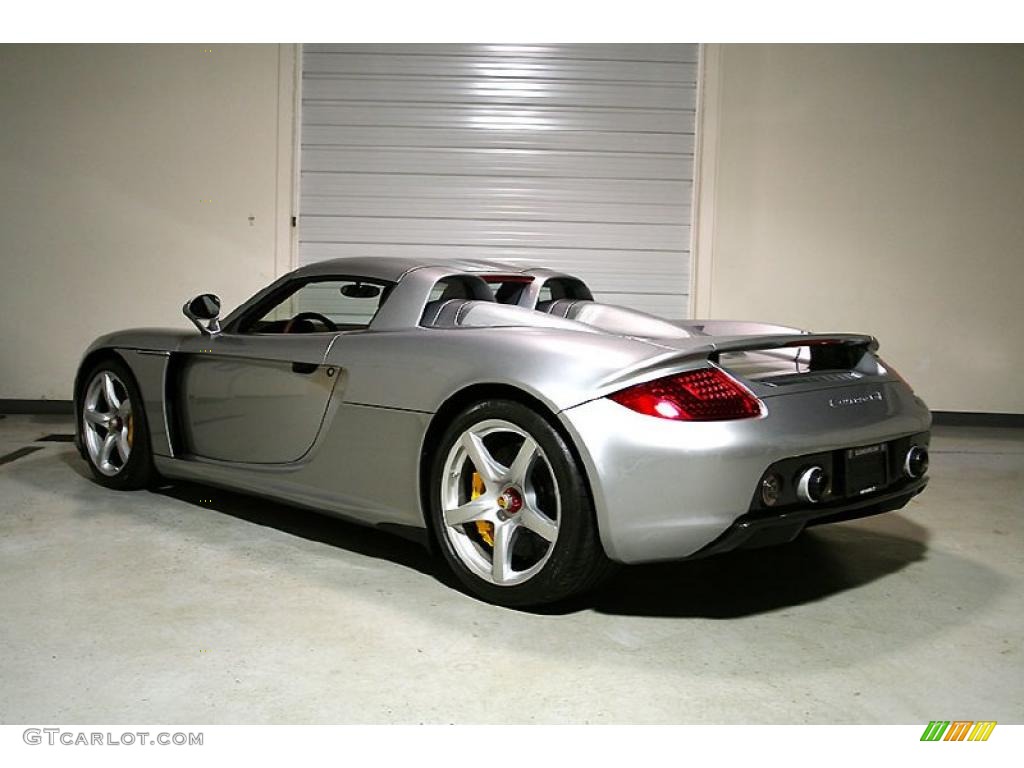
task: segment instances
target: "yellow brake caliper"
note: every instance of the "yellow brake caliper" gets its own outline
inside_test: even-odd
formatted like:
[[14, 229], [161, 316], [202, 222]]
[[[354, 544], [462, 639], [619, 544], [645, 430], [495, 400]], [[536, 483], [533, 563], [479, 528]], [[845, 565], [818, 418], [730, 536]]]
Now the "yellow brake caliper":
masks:
[[[481, 537], [488, 546], [493, 547], [494, 543], [493, 536], [493, 527], [492, 523], [485, 521], [477, 521], [475, 524], [478, 532]], [[472, 476], [472, 487], [471, 500], [475, 500], [484, 494], [486, 490], [482, 477], [475, 471]]]

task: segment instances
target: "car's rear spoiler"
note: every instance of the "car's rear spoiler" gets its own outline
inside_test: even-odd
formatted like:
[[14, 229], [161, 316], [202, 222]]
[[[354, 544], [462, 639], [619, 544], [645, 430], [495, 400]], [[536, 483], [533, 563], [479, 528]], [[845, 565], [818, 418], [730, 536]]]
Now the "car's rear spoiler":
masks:
[[794, 334], [790, 333], [753, 336], [716, 337], [710, 342], [707, 337], [694, 337], [679, 340], [675, 350], [648, 359], [608, 377], [601, 384], [603, 388], [629, 384], [661, 374], [671, 373], [675, 369], [685, 369], [697, 361], [719, 362], [720, 356], [725, 353], [759, 352], [788, 349], [805, 348], [809, 350], [808, 369], [812, 371], [823, 370], [847, 370], [855, 368], [867, 352], [875, 352], [879, 346], [876, 338], [865, 334]]
[[724, 337], [717, 337], [712, 341], [688, 353], [688, 357], [714, 357], [724, 352], [762, 351], [775, 349], [809, 347], [813, 360], [816, 350], [825, 353], [838, 348], [844, 350], [876, 351], [878, 347], [877, 339], [867, 334], [775, 334], [771, 335]]

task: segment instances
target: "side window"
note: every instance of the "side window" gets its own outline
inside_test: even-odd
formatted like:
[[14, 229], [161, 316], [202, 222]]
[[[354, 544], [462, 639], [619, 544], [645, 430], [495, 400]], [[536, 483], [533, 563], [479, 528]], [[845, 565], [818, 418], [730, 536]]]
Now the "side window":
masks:
[[357, 330], [368, 326], [386, 298], [388, 285], [377, 281], [361, 280], [354, 278], [307, 281], [282, 296], [276, 296], [268, 308], [258, 308], [253, 318], [244, 320], [238, 330], [243, 333], [294, 333], [333, 332], [339, 330]]
[[538, 303], [543, 302], [548, 302], [553, 300], [552, 290], [550, 281], [542, 286], [539, 292], [538, 299]]

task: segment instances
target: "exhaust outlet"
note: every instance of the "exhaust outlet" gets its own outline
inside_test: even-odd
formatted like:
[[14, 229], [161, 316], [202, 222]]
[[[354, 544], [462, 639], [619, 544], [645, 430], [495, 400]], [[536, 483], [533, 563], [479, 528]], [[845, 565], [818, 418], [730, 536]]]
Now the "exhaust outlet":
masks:
[[802, 502], [817, 503], [827, 494], [829, 487], [829, 478], [821, 466], [814, 466], [800, 472], [797, 479], [797, 496]]

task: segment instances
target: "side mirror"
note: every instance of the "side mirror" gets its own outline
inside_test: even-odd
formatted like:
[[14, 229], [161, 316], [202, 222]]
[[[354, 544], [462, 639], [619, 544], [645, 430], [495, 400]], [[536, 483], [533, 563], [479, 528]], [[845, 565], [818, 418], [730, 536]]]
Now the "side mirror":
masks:
[[[206, 335], [214, 335], [220, 333], [221, 329], [218, 317], [219, 317], [221, 303], [219, 297], [213, 294], [201, 294], [185, 304], [182, 310], [184, 315], [195, 324], [199, 331]], [[205, 326], [202, 321], [208, 321]]]

